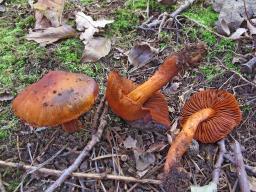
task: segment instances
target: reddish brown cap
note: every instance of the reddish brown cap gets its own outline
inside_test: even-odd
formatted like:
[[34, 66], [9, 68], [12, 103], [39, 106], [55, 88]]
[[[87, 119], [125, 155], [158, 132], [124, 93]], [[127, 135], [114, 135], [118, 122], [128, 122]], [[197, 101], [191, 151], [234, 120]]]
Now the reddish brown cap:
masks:
[[95, 101], [97, 97], [98, 93], [98, 85], [92, 78], [87, 76], [83, 74], [79, 74], [61, 71], [52, 71], [47, 74], [39, 81], [29, 86], [18, 95], [15, 99], [12, 104], [12, 108], [15, 114], [23, 120], [28, 123], [34, 126], [54, 126], [65, 123], [77, 118], [81, 115], [86, 112], [91, 108]]
[[113, 112], [122, 118], [127, 121], [133, 122], [135, 121], [139, 122], [140, 121], [145, 124], [153, 122], [156, 123], [154, 126], [159, 124], [165, 126], [163, 127], [168, 127], [170, 124], [167, 103], [163, 95], [159, 91], [153, 94], [151, 98], [147, 100], [147, 102], [143, 104], [137, 102], [130, 99], [127, 95], [138, 86], [138, 85], [127, 79], [120, 76], [117, 72], [114, 71], [109, 73], [106, 92], [106, 98]]
[[188, 117], [194, 113], [202, 109], [208, 108], [212, 108], [215, 112], [215, 114], [198, 125], [194, 138], [204, 143], [213, 143], [225, 137], [241, 122], [242, 116], [239, 106], [239, 104], [234, 96], [226, 91], [222, 90], [212, 89], [207, 90], [196, 93], [186, 102], [184, 107], [182, 111], [182, 115], [181, 124], [184, 124]]

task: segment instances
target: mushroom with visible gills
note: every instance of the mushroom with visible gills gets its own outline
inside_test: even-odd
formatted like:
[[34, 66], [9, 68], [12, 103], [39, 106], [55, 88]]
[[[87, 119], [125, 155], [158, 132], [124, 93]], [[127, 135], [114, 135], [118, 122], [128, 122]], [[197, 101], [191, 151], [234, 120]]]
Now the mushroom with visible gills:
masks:
[[18, 95], [14, 100], [12, 104], [12, 108], [15, 114], [27, 123], [35, 127], [46, 126], [53, 127], [61, 124], [64, 130], [68, 132], [73, 132], [78, 130], [81, 128], [81, 124], [78, 119], [82, 114], [90, 110], [96, 99], [98, 94], [98, 86], [94, 79], [83, 74], [73, 73], [61, 71], [51, 71], [37, 82], [29, 86]]
[[165, 164], [164, 171], [167, 175], [173, 167], [174, 168], [191, 143], [193, 138], [203, 143], [214, 143], [224, 138], [241, 122], [242, 116], [238, 103], [235, 97], [231, 94], [226, 91], [222, 90], [212, 89], [207, 89], [209, 90], [202, 91], [195, 94], [186, 102], [184, 107], [182, 111], [182, 115], [181, 123], [182, 129], [171, 145], [167, 155]]
[[205, 45], [201, 44], [194, 44], [184, 48], [180, 51], [169, 56], [154, 74], [154, 75], [141, 85], [138, 85], [127, 79], [122, 77], [115, 71], [111, 72], [108, 76], [107, 86], [106, 93], [106, 98], [113, 112], [125, 120], [130, 122], [134, 125], [139, 127], [158, 128], [165, 128], [169, 127], [170, 123], [167, 103], [163, 94], [160, 93], [159, 90], [183, 69], [189, 66], [193, 66], [199, 62], [206, 51]]

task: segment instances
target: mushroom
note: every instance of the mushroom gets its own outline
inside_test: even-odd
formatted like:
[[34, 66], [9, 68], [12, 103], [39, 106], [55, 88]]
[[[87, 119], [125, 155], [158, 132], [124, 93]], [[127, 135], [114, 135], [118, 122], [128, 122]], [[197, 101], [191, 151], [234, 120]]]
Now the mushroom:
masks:
[[202, 91], [195, 94], [186, 102], [184, 107], [182, 111], [182, 117], [181, 122], [182, 130], [175, 139], [170, 148], [168, 152], [164, 168], [164, 172], [169, 173], [172, 168], [176, 166], [183, 154], [184, 154], [191, 143], [193, 138], [203, 143], [213, 143], [226, 137], [240, 122], [242, 118], [241, 112], [239, 106], [239, 104], [234, 96], [226, 91], [222, 90], [212, 89], [207, 89], [209, 90]]
[[96, 100], [98, 93], [98, 85], [92, 78], [82, 74], [73, 73], [61, 71], [51, 71], [37, 82], [29, 86], [18, 95], [14, 100], [12, 104], [12, 108], [15, 114], [27, 123], [35, 127], [44, 126], [48, 126], [53, 127], [61, 124], [64, 130], [68, 132], [73, 132], [78, 130], [81, 128], [81, 124], [77, 118], [90, 109]]
[[169, 127], [170, 123], [167, 103], [163, 94], [158, 91], [175, 76], [179, 73], [178, 72], [188, 66], [192, 66], [199, 62], [206, 50], [205, 46], [202, 44], [194, 44], [184, 48], [180, 51], [169, 56], [154, 74], [154, 75], [141, 85], [138, 85], [127, 79], [120, 76], [117, 72], [113, 71], [108, 75], [108, 79], [106, 93], [106, 98], [113, 112], [125, 120], [131, 122], [135, 126], [139, 127], [141, 126], [150, 128], [154, 127], [164, 128]]

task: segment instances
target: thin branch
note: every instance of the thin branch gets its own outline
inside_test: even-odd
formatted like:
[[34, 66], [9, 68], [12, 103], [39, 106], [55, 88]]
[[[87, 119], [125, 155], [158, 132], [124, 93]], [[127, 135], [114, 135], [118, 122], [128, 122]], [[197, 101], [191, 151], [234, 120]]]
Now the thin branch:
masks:
[[226, 67], [222, 62], [221, 60], [216, 57], [217, 60], [219, 61], [220, 65], [228, 71], [230, 71], [241, 78], [242, 80], [251, 85], [256, 87], [256, 84], [252, 82], [251, 82], [244, 77], [242, 75], [235, 71]]
[[213, 172], [213, 177], [212, 182], [216, 183], [216, 185], [218, 184], [221, 170], [221, 167], [224, 160], [224, 154], [226, 153], [225, 142], [223, 138], [222, 140], [218, 142], [219, 148], [219, 153], [218, 158], [215, 164]]
[[[108, 180], [106, 179], [113, 180], [117, 180], [126, 182], [130, 182], [146, 184], [151, 184], [160, 185], [162, 182], [160, 180], [148, 179], [138, 179], [134, 177], [124, 176], [108, 174], [100, 173], [86, 173], [75, 172], [71, 173], [71, 176], [79, 178], [85, 178], [101, 180]], [[62, 173], [62, 171], [53, 169], [43, 168], [39, 168], [39, 170], [36, 166], [26, 165], [18, 163], [8, 162], [0, 160], [0, 166], [6, 167], [10, 167], [28, 170], [37, 170], [37, 172], [42, 173], [43, 173], [48, 176], [50, 175], [55, 176], [60, 176]]]
[[235, 159], [236, 165], [237, 174], [240, 187], [241, 192], [250, 192], [249, 181], [248, 182], [248, 177], [245, 170], [245, 166], [243, 160], [242, 152], [241, 151], [241, 147], [238, 141], [235, 140], [234, 144], [232, 145], [233, 147]]
[[94, 135], [93, 134], [91, 139], [81, 152], [72, 165], [65, 169], [59, 178], [47, 189], [46, 188], [46, 192], [52, 192], [62, 184], [72, 173], [73, 172], [78, 169], [79, 166], [82, 162], [86, 156], [88, 156], [93, 147], [99, 142], [105, 127], [106, 127], [107, 123], [107, 122], [105, 119], [105, 118], [107, 111], [107, 104], [105, 104], [102, 115], [100, 119], [100, 123], [97, 131]]

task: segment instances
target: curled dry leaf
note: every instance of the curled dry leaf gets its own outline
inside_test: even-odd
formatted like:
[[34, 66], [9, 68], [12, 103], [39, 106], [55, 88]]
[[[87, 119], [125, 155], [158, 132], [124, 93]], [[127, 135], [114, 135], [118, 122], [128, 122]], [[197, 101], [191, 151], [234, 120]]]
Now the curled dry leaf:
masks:
[[230, 39], [236, 40], [241, 39], [241, 38], [247, 31], [247, 29], [243, 28], [238, 28], [230, 37]]
[[9, 101], [13, 99], [13, 96], [11, 95], [12, 94], [7, 91], [2, 91], [4, 92], [0, 92], [0, 99], [1, 103], [3, 101]]
[[[256, 26], [251, 24], [247, 19], [247, 28], [248, 28], [251, 35], [256, 35]], [[252, 21], [253, 23], [253, 20]]]
[[33, 40], [39, 43], [43, 46], [50, 44], [57, 41], [61, 39], [69, 38], [70, 37], [74, 37], [76, 34], [76, 32], [71, 26], [67, 25], [62, 25], [64, 26], [54, 27], [50, 27], [46, 29], [42, 30], [38, 30], [34, 32], [30, 32], [26, 37], [27, 40]]
[[156, 161], [155, 155], [153, 153], [149, 153], [144, 151], [138, 150], [137, 151], [135, 148], [134, 153], [136, 164], [136, 168], [138, 171], [142, 171], [146, 169]]
[[38, 2], [33, 5], [33, 7], [36, 11], [35, 12], [36, 22], [35, 29], [45, 29], [49, 27], [59, 27], [62, 23], [62, 14], [64, 7], [64, 1], [66, 0], [38, 0]]
[[136, 148], [137, 140], [134, 139], [129, 135], [125, 140], [123, 143], [125, 148], [129, 149], [133, 149]]
[[143, 66], [151, 61], [158, 52], [158, 50], [152, 47], [147, 43], [142, 43], [137, 45], [136, 45], [129, 51], [128, 55], [128, 59], [131, 65], [134, 66], [134, 69], [130, 70], [133, 71]]
[[98, 38], [94, 38], [87, 42], [86, 46], [85, 44], [84, 52], [82, 58], [82, 62], [92, 62], [96, 61], [105, 56], [110, 52], [111, 48], [111, 43], [110, 39], [109, 39], [102, 37], [96, 37]]
[[91, 16], [86, 15], [82, 12], [78, 12], [76, 15], [76, 20], [77, 30], [82, 31], [80, 38], [83, 42], [85, 46], [84, 52], [82, 58], [82, 62], [93, 62], [105, 56], [110, 52], [111, 48], [111, 42], [109, 39], [101, 37], [94, 37], [95, 33], [99, 32], [99, 28], [103, 28], [108, 24], [112, 23], [114, 21], [112, 20], [108, 20], [102, 19], [95, 21], [93, 20]]

